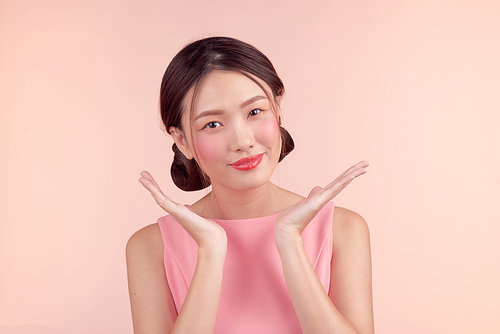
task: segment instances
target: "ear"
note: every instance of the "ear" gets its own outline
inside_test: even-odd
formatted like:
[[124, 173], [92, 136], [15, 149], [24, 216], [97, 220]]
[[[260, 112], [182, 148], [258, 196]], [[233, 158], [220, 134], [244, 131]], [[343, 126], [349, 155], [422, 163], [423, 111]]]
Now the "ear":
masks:
[[184, 132], [180, 129], [176, 127], [172, 126], [168, 129], [168, 131], [172, 137], [176, 145], [179, 149], [186, 157], [188, 159], [193, 159], [194, 156], [189, 148], [187, 144], [187, 141]]

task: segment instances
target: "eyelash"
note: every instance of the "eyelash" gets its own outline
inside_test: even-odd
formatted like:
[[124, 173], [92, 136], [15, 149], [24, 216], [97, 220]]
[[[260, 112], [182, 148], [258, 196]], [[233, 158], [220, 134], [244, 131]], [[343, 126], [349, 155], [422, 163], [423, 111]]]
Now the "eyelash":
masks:
[[[205, 124], [205, 126], [201, 129], [207, 129], [205, 128], [214, 129], [220, 126], [221, 124], [221, 123], [216, 121], [212, 121]], [[249, 116], [251, 117], [256, 116], [262, 112], [263, 110], [259, 108], [255, 108], [249, 112]], [[215, 124], [219, 124], [218, 126], [212, 127], [213, 126], [210, 126]], [[252, 113], [256, 111], [258, 111], [258, 112], [254, 114]]]

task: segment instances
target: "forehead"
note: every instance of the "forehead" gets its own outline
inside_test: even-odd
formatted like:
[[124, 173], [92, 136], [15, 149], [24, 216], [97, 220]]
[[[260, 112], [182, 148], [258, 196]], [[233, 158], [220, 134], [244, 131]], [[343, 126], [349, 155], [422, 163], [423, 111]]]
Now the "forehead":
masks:
[[[240, 104], [245, 101], [257, 95], [260, 95], [272, 97], [272, 93], [270, 87], [262, 80], [249, 74], [248, 76], [239, 72], [231, 71], [214, 70], [208, 74], [198, 87], [195, 94], [193, 87], [186, 97], [186, 110], [191, 110], [196, 114], [205, 110], [229, 108], [236, 104]], [[190, 104], [194, 102], [194, 106]], [[193, 100], [193, 93], [195, 95]]]

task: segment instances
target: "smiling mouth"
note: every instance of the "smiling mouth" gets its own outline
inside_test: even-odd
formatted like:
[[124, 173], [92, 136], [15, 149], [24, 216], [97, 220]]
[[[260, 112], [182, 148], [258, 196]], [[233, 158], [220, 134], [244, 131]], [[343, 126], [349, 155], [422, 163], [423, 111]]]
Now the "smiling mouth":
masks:
[[231, 164], [229, 165], [232, 167], [237, 170], [244, 171], [252, 170], [253, 169], [257, 167], [262, 161], [264, 153], [253, 155], [246, 157], [242, 158]]

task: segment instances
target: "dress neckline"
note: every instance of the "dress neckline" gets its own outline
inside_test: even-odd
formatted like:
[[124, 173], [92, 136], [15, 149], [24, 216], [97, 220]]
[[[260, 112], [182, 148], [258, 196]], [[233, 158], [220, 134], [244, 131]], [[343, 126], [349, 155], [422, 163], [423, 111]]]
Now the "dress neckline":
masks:
[[270, 215], [264, 216], [251, 218], [233, 219], [225, 219], [209, 218], [205, 218], [218, 222], [248, 222], [254, 220], [267, 220], [271, 218], [274, 218], [281, 214], [283, 211]]

